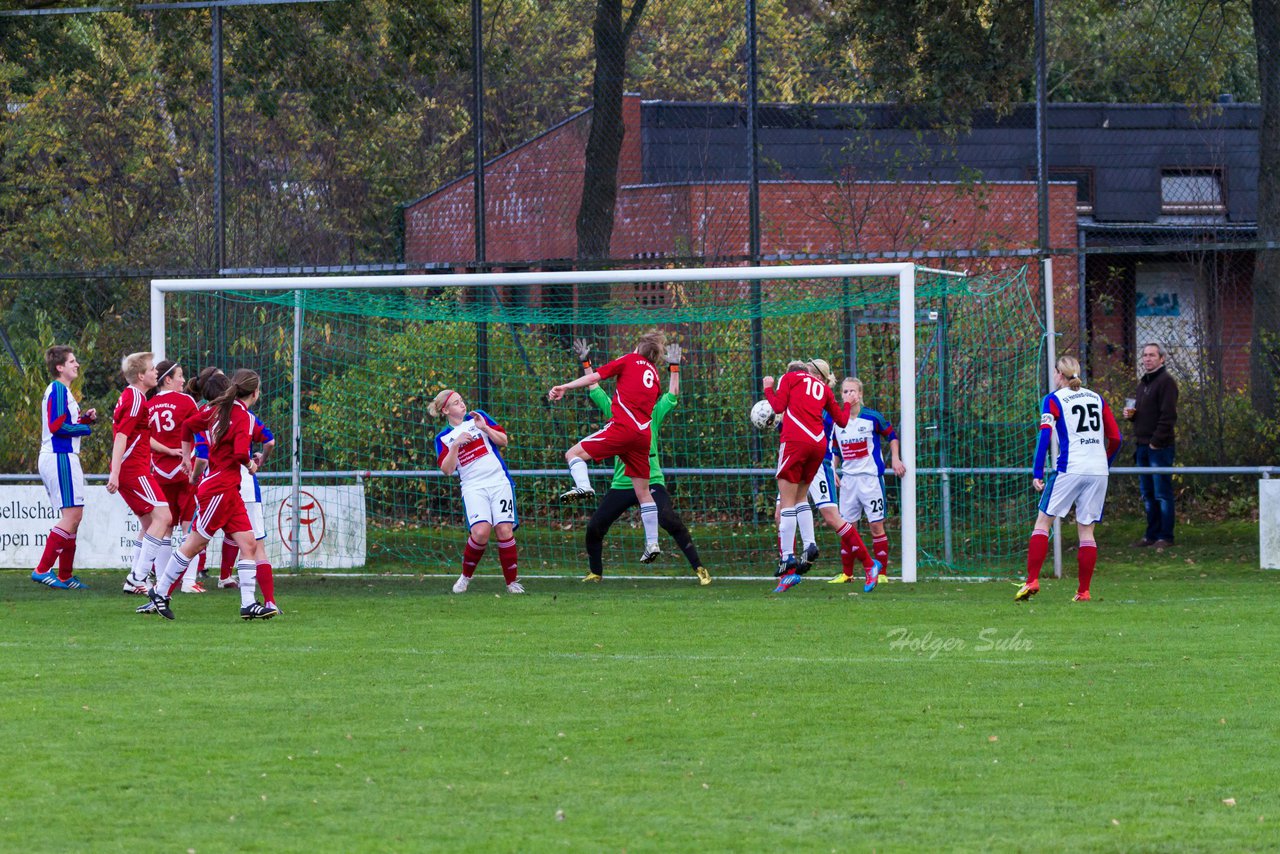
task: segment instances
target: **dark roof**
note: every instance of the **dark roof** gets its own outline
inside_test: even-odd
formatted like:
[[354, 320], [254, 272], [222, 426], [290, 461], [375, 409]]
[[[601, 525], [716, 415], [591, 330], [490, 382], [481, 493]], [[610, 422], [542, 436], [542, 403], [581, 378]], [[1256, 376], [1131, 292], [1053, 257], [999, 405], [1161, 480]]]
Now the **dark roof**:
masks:
[[[1221, 173], [1228, 223], [1256, 221], [1259, 105], [1229, 103], [1198, 107], [1176, 104], [1050, 104], [1047, 155], [1051, 178], [1084, 180], [1095, 222], [1153, 223], [1161, 218], [1161, 178], [1163, 170], [1214, 169]], [[759, 108], [760, 171], [763, 179], [829, 180], [842, 174], [849, 180], [918, 180], [961, 181], [972, 175], [990, 181], [1027, 181], [1036, 175], [1035, 106], [1019, 105], [1005, 116], [988, 109], [975, 114], [967, 131], [954, 135], [930, 129], [919, 112], [891, 105], [855, 104], [851, 105], [770, 105]], [[645, 101], [642, 108], [644, 183], [679, 183], [695, 181], [744, 181], [747, 177], [745, 109], [742, 105]]]

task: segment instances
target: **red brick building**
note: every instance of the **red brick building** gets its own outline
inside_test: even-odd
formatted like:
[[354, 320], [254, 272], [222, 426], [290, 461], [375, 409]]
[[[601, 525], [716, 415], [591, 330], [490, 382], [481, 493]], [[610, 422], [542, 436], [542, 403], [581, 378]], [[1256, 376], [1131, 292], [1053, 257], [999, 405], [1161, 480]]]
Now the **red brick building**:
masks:
[[[1082, 348], [1114, 365], [1132, 365], [1142, 340], [1166, 341], [1183, 372], [1213, 371], [1229, 381], [1246, 377], [1252, 253], [1196, 253], [1197, 243], [1252, 237], [1256, 192], [1256, 105], [1229, 105], [1207, 118], [1179, 105], [1053, 105], [1050, 112], [1049, 215], [1060, 348]], [[1033, 249], [1039, 243], [1033, 128], [1024, 108], [1008, 116], [978, 115], [967, 135], [957, 139], [910, 130], [892, 106], [762, 108], [759, 120], [761, 255], [767, 259], [812, 256], [878, 260], [928, 252], [931, 265], [975, 269], [1022, 266], [1030, 257], [982, 258], [984, 251]], [[611, 254], [613, 261], [705, 258], [707, 264], [738, 263], [749, 251], [749, 222], [744, 113], [738, 105], [645, 102], [628, 95]], [[517, 270], [573, 263], [590, 112], [584, 112], [491, 159], [485, 169], [487, 263]], [[473, 184], [469, 174], [418, 199], [405, 207], [405, 263], [466, 266], [475, 260]], [[1169, 245], [1168, 252], [1133, 251], [1134, 246]], [[662, 296], [645, 291], [636, 297], [649, 303]], [[1083, 343], [1077, 338], [1081, 326], [1091, 331]]]

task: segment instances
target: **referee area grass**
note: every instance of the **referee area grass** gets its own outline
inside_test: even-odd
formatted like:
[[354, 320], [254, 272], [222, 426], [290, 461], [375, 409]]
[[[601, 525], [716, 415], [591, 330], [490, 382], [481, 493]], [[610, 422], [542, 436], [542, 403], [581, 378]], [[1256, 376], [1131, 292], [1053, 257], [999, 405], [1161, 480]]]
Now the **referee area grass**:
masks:
[[49, 591], [19, 572], [0, 572], [0, 744], [0, 851], [438, 851], [1273, 850], [1280, 818], [1274, 750], [1280, 637], [1280, 574], [1257, 570], [1256, 523], [1179, 529], [1180, 546], [1158, 555], [1123, 547], [1137, 529], [1104, 528], [1093, 603], [1071, 603], [1075, 578], [1047, 579], [1033, 601], [1015, 605], [1010, 582], [888, 584], [868, 595], [855, 585], [826, 585], [828, 562], [788, 594], [773, 596], [768, 581], [608, 580], [599, 585], [530, 576], [527, 596], [507, 595], [498, 576], [481, 575], [465, 596], [449, 595], [452, 577], [280, 578], [280, 619], [242, 623], [235, 590], [174, 597], [175, 623], [132, 613], [142, 599], [119, 594], [120, 572], [84, 572], [90, 591]]

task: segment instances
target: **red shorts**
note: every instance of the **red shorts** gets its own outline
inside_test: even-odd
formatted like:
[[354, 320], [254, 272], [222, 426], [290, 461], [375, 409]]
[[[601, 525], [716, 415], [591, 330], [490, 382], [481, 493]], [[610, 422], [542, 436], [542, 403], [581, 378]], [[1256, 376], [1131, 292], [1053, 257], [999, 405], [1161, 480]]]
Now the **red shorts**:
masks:
[[195, 488], [185, 477], [177, 480], [161, 480], [160, 484], [165, 498], [173, 514], [173, 523], [179, 526], [194, 518]]
[[227, 491], [211, 491], [207, 494], [197, 490], [195, 501], [196, 510], [193, 529], [201, 536], [209, 540], [220, 529], [230, 538], [242, 531], [252, 531], [252, 526], [238, 489]]
[[119, 484], [119, 494], [125, 501], [131, 511], [139, 517], [150, 514], [156, 507], [167, 503], [163, 488], [151, 472], [140, 474], [121, 473]]
[[610, 421], [601, 429], [581, 440], [581, 445], [595, 462], [616, 455], [624, 463], [624, 473], [629, 477], [649, 478], [650, 474], [650, 455], [652, 435], [650, 430], [640, 431], [628, 428], [618, 421]]
[[775, 478], [797, 484], [807, 484], [811, 482], [821, 466], [826, 453], [826, 443], [799, 442], [793, 440], [781, 442]]

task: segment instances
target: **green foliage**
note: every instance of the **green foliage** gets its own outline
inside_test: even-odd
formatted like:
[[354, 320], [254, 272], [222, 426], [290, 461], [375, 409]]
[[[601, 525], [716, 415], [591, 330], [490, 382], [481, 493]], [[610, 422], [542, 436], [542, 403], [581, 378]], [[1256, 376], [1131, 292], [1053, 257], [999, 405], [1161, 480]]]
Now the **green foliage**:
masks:
[[[115, 398], [94, 400], [83, 395], [88, 366], [94, 364], [99, 328], [96, 323], [87, 324], [77, 339], [68, 340], [55, 335], [49, 316], [44, 311], [36, 311], [32, 328], [17, 336], [11, 331], [11, 340], [22, 364], [21, 371], [6, 355], [0, 361], [0, 410], [6, 414], [0, 425], [0, 471], [19, 473], [36, 471], [42, 427], [42, 397], [50, 381], [43, 356], [47, 348], [56, 344], [67, 344], [73, 347], [82, 367], [80, 377], [69, 386], [82, 411], [96, 407], [100, 417], [93, 436], [81, 443], [81, 460], [85, 472], [94, 471], [109, 462], [110, 413]], [[105, 429], [106, 442], [100, 437]]]
[[1250, 4], [1239, 0], [1194, 3], [1132, 2], [1117, 0], [1091, 0], [1048, 5], [1049, 98], [1054, 101], [1106, 102], [1212, 102], [1221, 93], [1231, 93], [1238, 101], [1255, 101], [1259, 98], [1258, 71]]
[[871, 99], [913, 103], [935, 108], [940, 114], [961, 118], [976, 108], [992, 103], [1003, 106], [1026, 98], [1031, 78], [1032, 5], [1021, 0], [914, 0], [886, 4], [877, 0], [851, 0], [836, 6], [826, 28], [833, 49], [846, 51], [861, 87]]

